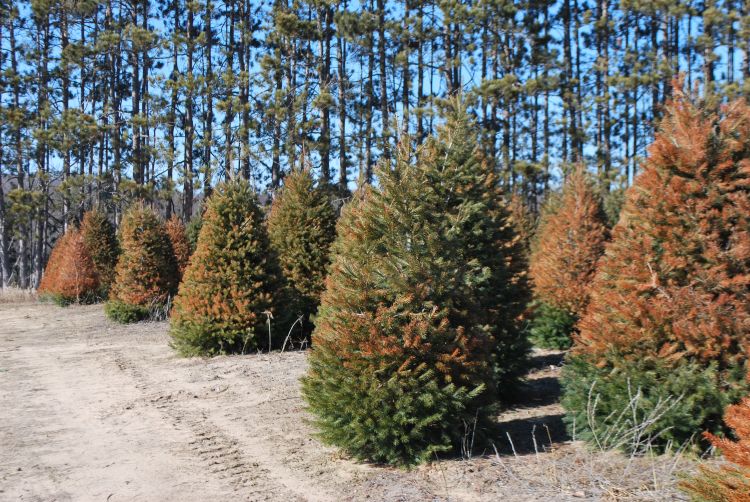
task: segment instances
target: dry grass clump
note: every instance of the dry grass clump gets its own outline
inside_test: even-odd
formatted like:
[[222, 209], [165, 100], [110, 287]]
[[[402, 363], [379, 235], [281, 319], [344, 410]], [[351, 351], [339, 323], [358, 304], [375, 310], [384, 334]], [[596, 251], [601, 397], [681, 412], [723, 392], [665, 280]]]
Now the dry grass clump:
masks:
[[0, 288], [0, 304], [19, 303], [23, 302], [36, 301], [36, 291], [32, 289], [23, 289], [15, 287], [9, 287], [5, 288]]

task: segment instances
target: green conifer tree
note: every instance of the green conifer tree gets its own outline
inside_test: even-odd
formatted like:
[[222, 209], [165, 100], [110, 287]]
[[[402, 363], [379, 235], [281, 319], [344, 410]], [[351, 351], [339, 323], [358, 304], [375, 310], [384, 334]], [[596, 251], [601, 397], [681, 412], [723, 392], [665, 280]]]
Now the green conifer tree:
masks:
[[245, 352], [259, 348], [268, 348], [274, 325], [284, 325], [275, 307], [283, 303], [280, 298], [283, 282], [277, 260], [271, 249], [261, 209], [249, 183], [243, 179], [220, 184], [207, 202], [196, 249], [184, 274], [179, 293], [175, 299], [171, 322], [171, 334], [175, 348], [184, 355], [212, 354]]
[[102, 298], [106, 298], [115, 276], [115, 269], [119, 255], [119, 248], [115, 228], [103, 212], [95, 210], [84, 213], [81, 229], [84, 241], [94, 262], [99, 278]]
[[482, 423], [498, 385], [509, 385], [517, 374], [528, 347], [516, 324], [528, 298], [521, 245], [502, 202], [493, 168], [476, 152], [476, 138], [464, 112], [453, 113], [437, 138], [429, 141], [416, 165], [408, 148], [402, 145], [392, 163], [378, 167], [378, 188], [364, 187], [344, 210], [334, 245], [331, 272], [316, 323], [309, 372], [303, 380], [303, 391], [324, 440], [340, 447], [357, 458], [393, 464], [410, 464], [434, 459], [434, 453], [457, 449], [469, 423]]
[[330, 259], [330, 248], [335, 236], [336, 214], [325, 186], [316, 186], [311, 173], [307, 170], [290, 173], [284, 180], [284, 185], [274, 200], [268, 219], [268, 230], [271, 243], [278, 255], [280, 264], [291, 294], [291, 304], [287, 307], [294, 310], [295, 320], [301, 319], [302, 334], [306, 336], [310, 331], [310, 316], [316, 313], [320, 300], [320, 296], [325, 286], [325, 280]]
[[153, 210], [142, 204], [136, 204], [127, 211], [123, 218], [120, 228], [120, 240], [122, 251], [115, 270], [115, 279], [110, 292], [110, 299], [105, 307], [106, 315], [119, 322], [134, 322], [163, 313], [163, 309], [177, 291], [177, 266], [171, 244], [166, 235], [166, 229], [164, 224]]

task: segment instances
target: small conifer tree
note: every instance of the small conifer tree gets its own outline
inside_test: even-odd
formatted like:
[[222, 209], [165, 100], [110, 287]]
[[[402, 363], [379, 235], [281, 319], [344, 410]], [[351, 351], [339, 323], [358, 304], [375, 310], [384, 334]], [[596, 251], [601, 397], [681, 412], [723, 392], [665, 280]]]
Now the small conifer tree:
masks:
[[577, 167], [566, 179], [560, 200], [552, 199], [541, 220], [530, 262], [530, 275], [533, 281], [536, 305], [534, 318], [530, 330], [534, 342], [543, 347], [560, 349], [569, 348], [575, 323], [584, 311], [589, 299], [589, 290], [596, 268], [596, 264], [603, 251], [607, 236], [606, 217], [599, 198], [583, 167]]
[[167, 237], [164, 223], [152, 209], [141, 204], [136, 204], [125, 213], [120, 228], [120, 239], [122, 250], [115, 271], [115, 280], [110, 293], [110, 300], [104, 308], [109, 317], [119, 322], [133, 322], [145, 319], [163, 310], [176, 292], [177, 284], [177, 267], [170, 241]]
[[165, 224], [166, 233], [169, 238], [174, 254], [177, 266], [178, 274], [178, 280], [182, 277], [190, 259], [190, 245], [187, 238], [185, 226], [179, 218], [173, 214], [171, 218]]
[[428, 142], [416, 166], [407, 147], [403, 145], [393, 163], [378, 167], [378, 188], [364, 186], [344, 209], [333, 249], [333, 262], [315, 327], [309, 373], [303, 380], [303, 393], [314, 415], [322, 438], [361, 459], [392, 464], [411, 464], [434, 459], [436, 453], [456, 449], [472, 423], [480, 429], [498, 385], [511, 385], [528, 348], [517, 324], [528, 297], [521, 244], [502, 199], [494, 171], [476, 150], [476, 139], [464, 112], [454, 113], [436, 138]]
[[92, 301], [96, 299], [100, 284], [94, 263], [80, 231], [75, 228], [70, 228], [57, 242], [52, 252], [39, 288], [40, 296], [49, 298], [59, 305], [67, 305], [71, 303], [82, 303]]
[[717, 468], [701, 467], [698, 476], [681, 484], [681, 488], [691, 495], [694, 500], [702, 502], [745, 502], [750, 500], [750, 398], [744, 398], [741, 403], [728, 407], [725, 416], [725, 422], [732, 430], [737, 441], [727, 438], [720, 438], [710, 433], [704, 433], [706, 437], [714, 447], [718, 448], [730, 464]]
[[282, 323], [275, 306], [281, 303], [282, 279], [277, 260], [271, 249], [261, 209], [249, 182], [236, 180], [219, 185], [207, 202], [196, 249], [185, 272], [174, 306], [171, 321], [171, 334], [175, 348], [184, 355], [207, 355], [243, 352], [268, 347], [271, 325]]
[[115, 276], [115, 269], [119, 254], [119, 248], [115, 228], [104, 213], [98, 210], [93, 210], [85, 213], [81, 225], [81, 233], [95, 265], [100, 282], [100, 297], [106, 298]]
[[287, 174], [281, 190], [274, 199], [268, 219], [268, 230], [271, 243], [279, 258], [280, 265], [291, 294], [289, 308], [294, 310], [295, 319], [301, 319], [302, 334], [306, 336], [310, 331], [310, 317], [317, 311], [330, 259], [330, 247], [335, 237], [336, 213], [332, 205], [325, 187], [316, 186], [308, 169]]
[[[672, 407], [645, 432], [658, 436], [657, 442], [681, 444], [702, 430], [716, 431], [720, 425], [723, 408], [745, 394], [750, 328], [750, 303], [747, 299], [750, 270], [750, 123], [750, 108], [741, 100], [724, 107], [722, 114], [695, 103], [677, 87], [674, 102], [670, 103], [643, 170], [628, 193], [622, 214], [601, 262], [592, 288], [590, 305], [579, 323], [580, 333], [563, 374], [565, 390], [563, 400], [570, 426], [592, 439], [591, 418], [605, 428], [622, 416], [624, 428], [649, 415], [671, 395]], [[637, 394], [642, 412], [621, 414]], [[600, 404], [593, 412], [590, 403]]]

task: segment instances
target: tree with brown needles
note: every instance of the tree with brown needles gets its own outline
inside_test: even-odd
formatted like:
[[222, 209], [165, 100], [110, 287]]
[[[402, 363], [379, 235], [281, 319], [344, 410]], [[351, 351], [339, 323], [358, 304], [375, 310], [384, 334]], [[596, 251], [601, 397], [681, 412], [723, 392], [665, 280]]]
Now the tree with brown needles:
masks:
[[177, 265], [169, 240], [165, 238], [166, 232], [165, 225], [153, 210], [142, 204], [136, 204], [124, 215], [120, 229], [122, 251], [116, 269], [116, 276], [106, 308], [109, 317], [119, 322], [133, 322], [144, 319], [167, 306], [170, 299], [176, 292], [178, 281]]
[[750, 500], [750, 398], [745, 398], [741, 403], [728, 407], [725, 417], [725, 422], [733, 431], [737, 441], [725, 437], [721, 438], [709, 433], [703, 435], [719, 450], [730, 464], [715, 469], [701, 465], [699, 475], [682, 483], [681, 487], [697, 501], [706, 502], [745, 502]]
[[89, 302], [96, 299], [100, 284], [98, 275], [93, 261], [80, 230], [71, 227], [57, 242], [53, 250], [42, 281], [39, 288], [39, 295], [49, 298], [60, 305]]
[[531, 327], [532, 339], [540, 346], [560, 349], [569, 347], [575, 323], [584, 311], [589, 301], [589, 292], [598, 260], [603, 252], [608, 233], [605, 214], [599, 197], [583, 166], [579, 166], [566, 178], [560, 200], [551, 200], [540, 223], [530, 262], [530, 275], [533, 282], [536, 304], [535, 317]]
[[187, 236], [185, 226], [175, 213], [166, 223], [165, 228], [166, 232], [172, 246], [178, 270], [178, 279], [181, 280], [190, 258], [190, 245]]
[[578, 432], [592, 439], [589, 403], [594, 399], [598, 407], [594, 415], [600, 425], [611, 424], [640, 391], [640, 408], [631, 421], [647, 415], [659, 404], [671, 399], [672, 406], [645, 432], [658, 436], [657, 443], [682, 443], [702, 430], [719, 430], [724, 408], [746, 393], [747, 362], [750, 349], [750, 303], [747, 299], [750, 282], [750, 106], [742, 99], [717, 110], [693, 99], [677, 87], [642, 172], [628, 192], [627, 199], [592, 286], [590, 304], [579, 324], [580, 333], [563, 372], [565, 391], [563, 401], [571, 428], [575, 422]]

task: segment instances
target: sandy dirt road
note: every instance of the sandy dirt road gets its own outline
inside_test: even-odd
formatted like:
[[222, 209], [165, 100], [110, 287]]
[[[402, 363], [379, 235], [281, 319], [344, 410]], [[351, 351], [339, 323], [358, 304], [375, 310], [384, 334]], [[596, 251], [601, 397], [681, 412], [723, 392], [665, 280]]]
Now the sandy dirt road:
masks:
[[[0, 304], [0, 500], [171, 501], [240, 500], [263, 501], [416, 500], [541, 500], [553, 494], [556, 500], [600, 499], [604, 474], [566, 476], [561, 460], [577, 456], [567, 445], [554, 445], [541, 464], [538, 455], [494, 456], [447, 460], [409, 471], [355, 463], [317, 442], [307, 421], [297, 382], [306, 368], [306, 353], [297, 352], [228, 357], [181, 359], [168, 346], [167, 323], [145, 323], [124, 327], [106, 321], [100, 305], [65, 308], [29, 303]], [[559, 426], [559, 406], [540, 396], [535, 406], [513, 410], [507, 418], [508, 430], [523, 435], [533, 424]], [[663, 500], [673, 492], [660, 492], [658, 487], [629, 489], [625, 486], [623, 500]], [[572, 465], [573, 472], [580, 472], [581, 465]], [[554, 466], [556, 479], [547, 475]]]

